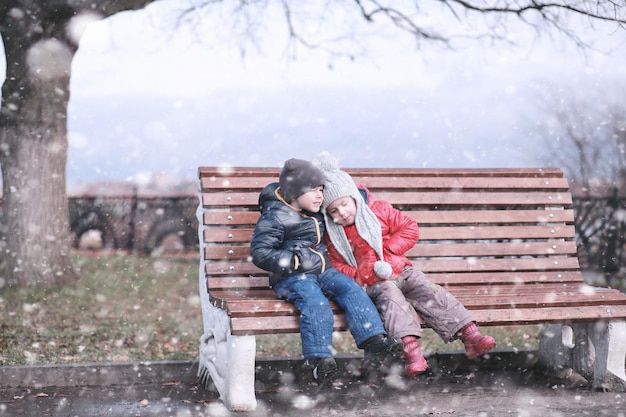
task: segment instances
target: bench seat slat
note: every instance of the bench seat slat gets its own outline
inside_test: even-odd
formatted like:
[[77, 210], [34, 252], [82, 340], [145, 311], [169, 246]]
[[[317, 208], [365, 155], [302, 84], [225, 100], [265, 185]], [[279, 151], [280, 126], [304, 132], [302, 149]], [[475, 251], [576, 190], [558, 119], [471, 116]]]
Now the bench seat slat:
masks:
[[[460, 301], [471, 311], [496, 309], [500, 310], [526, 308], [547, 308], [568, 307], [574, 303], [578, 306], [614, 306], [623, 303], [622, 293], [616, 292], [601, 293], [596, 296], [575, 293], [551, 294], [515, 294], [487, 295], [469, 295], [455, 294]], [[298, 312], [293, 305], [284, 301], [274, 299], [264, 300], [260, 298], [255, 300], [251, 299], [227, 299], [211, 297], [212, 304], [229, 312], [230, 318], [241, 317], [259, 317], [293, 315], [298, 316]], [[331, 303], [334, 313], [341, 314], [341, 310], [335, 304]], [[513, 304], [511, 297], [519, 297], [518, 303]]]
[[[585, 284], [573, 284], [569, 285], [549, 284], [531, 285], [500, 285], [476, 287], [455, 287], [448, 290], [469, 309], [510, 308], [550, 306], [554, 307], [570, 305], [574, 303], [578, 305], [601, 305], [618, 304], [623, 301], [623, 294], [616, 290], [605, 288], [595, 288]], [[213, 303], [228, 311], [231, 317], [276, 315], [287, 314], [298, 314], [292, 304], [277, 299], [272, 290], [250, 290], [237, 292], [227, 291], [213, 291], [210, 295]], [[336, 305], [331, 302], [334, 310], [339, 311]]]
[[583, 322], [590, 322], [602, 320], [624, 319], [626, 316], [626, 305], [607, 305], [603, 306], [575, 306], [548, 308], [538, 308], [506, 309], [497, 310], [493, 309], [481, 310], [472, 310], [473, 315], [479, 324], [484, 325], [494, 325], [529, 324]]
[[568, 293], [557, 296], [543, 295], [525, 294], [515, 303], [506, 295], [496, 296], [470, 297], [468, 296], [458, 297], [468, 310], [485, 309], [530, 308], [565, 307], [575, 304], [581, 306], [618, 305], [623, 302], [622, 294], [616, 293], [611, 293], [603, 294], [599, 297], [575, 293]]
[[[231, 319], [231, 331], [233, 335], [266, 334], [275, 334], [298, 333], [299, 329], [299, 317], [295, 316], [280, 316], [258, 317], [236, 317]], [[347, 330], [344, 317], [343, 315], [334, 315], [334, 331], [343, 331]]]
[[[626, 305], [606, 305], [600, 306], [537, 308], [496, 309], [472, 310], [472, 314], [480, 326], [526, 325], [549, 323], [592, 322], [600, 320], [606, 320], [623, 319], [626, 315]], [[235, 317], [231, 321], [233, 335], [264, 334], [297, 333], [299, 328], [298, 316], [287, 316], [275, 317]], [[335, 331], [347, 331], [343, 315], [335, 315]]]

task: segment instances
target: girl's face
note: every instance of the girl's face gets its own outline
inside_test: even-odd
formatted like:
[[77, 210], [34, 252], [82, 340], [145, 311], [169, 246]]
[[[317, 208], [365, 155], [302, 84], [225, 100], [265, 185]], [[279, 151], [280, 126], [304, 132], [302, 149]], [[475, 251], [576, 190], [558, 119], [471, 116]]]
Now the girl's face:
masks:
[[343, 226], [352, 226], [355, 222], [356, 210], [356, 202], [351, 196], [345, 196], [335, 200], [328, 206], [326, 210], [336, 224]]
[[315, 213], [319, 212], [323, 201], [323, 187], [324, 186], [320, 185], [303, 194], [292, 201], [291, 205], [296, 208], [302, 210], [306, 210], [310, 212]]

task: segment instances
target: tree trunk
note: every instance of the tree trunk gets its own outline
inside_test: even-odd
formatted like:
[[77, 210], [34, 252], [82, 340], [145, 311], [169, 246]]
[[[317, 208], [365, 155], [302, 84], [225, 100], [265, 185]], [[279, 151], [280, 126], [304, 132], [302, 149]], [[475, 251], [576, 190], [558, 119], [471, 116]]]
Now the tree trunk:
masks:
[[5, 237], [2, 253], [3, 263], [2, 277], [7, 284], [22, 286], [47, 286], [58, 283], [65, 284], [76, 282], [78, 277], [72, 266], [70, 255], [70, 234], [65, 175], [67, 148], [67, 110], [71, 62], [77, 48], [64, 36], [65, 18], [50, 23], [37, 19], [38, 13], [21, 15], [8, 13], [0, 25], [7, 59], [7, 75], [2, 90], [3, 98], [0, 115], [0, 161], [3, 179], [3, 203], [2, 224]]
[[[64, 121], [50, 121], [36, 125], [25, 123], [10, 131], [4, 130], [2, 137], [3, 151], [2, 164], [4, 202], [3, 225], [7, 233], [6, 246], [3, 251], [4, 264], [5, 270], [2, 276], [9, 285], [30, 286], [48, 286], [54, 284], [66, 284], [75, 282], [78, 278], [73, 269], [70, 257], [70, 233], [65, 182], [65, 168], [67, 145]], [[55, 107], [61, 105], [42, 100], [39, 107]]]

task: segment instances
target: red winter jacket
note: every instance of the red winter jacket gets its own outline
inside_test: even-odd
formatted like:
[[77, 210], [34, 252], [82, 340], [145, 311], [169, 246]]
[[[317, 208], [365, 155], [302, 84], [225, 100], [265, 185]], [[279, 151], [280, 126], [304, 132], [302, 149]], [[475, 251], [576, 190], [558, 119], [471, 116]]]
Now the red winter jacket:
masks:
[[[381, 225], [383, 241], [384, 260], [392, 266], [394, 278], [399, 275], [405, 266], [412, 265], [410, 261], [404, 254], [417, 243], [419, 236], [418, 224], [413, 220], [384, 200], [375, 200], [366, 187], [359, 185], [359, 189], [369, 207], [376, 215]], [[333, 267], [356, 280], [361, 285], [371, 285], [381, 280], [374, 274], [374, 264], [378, 259], [376, 252], [364, 239], [359, 236], [355, 225], [344, 228], [346, 234], [357, 262], [357, 268], [350, 266], [337, 251], [329, 238], [328, 234], [325, 235], [329, 257]]]

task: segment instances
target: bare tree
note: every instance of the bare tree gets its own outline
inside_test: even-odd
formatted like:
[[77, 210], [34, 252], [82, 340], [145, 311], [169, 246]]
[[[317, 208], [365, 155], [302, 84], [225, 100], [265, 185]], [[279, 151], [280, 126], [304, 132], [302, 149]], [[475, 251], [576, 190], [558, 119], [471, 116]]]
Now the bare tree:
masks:
[[559, 97], [547, 96], [542, 99], [550, 120], [539, 128], [544, 138], [546, 151], [544, 157], [547, 164], [562, 167], [579, 195], [600, 194], [608, 197], [616, 189], [621, 190], [624, 186], [624, 176], [626, 172], [626, 107], [619, 99], [611, 99], [607, 91], [591, 96], [576, 98], [571, 91]]
[[[67, 153], [67, 110], [71, 63], [79, 45], [81, 23], [93, 19], [102, 19], [122, 11], [142, 8], [155, 0], [0, 0], [0, 32], [4, 44], [7, 66], [6, 79], [2, 88], [2, 103], [0, 107], [0, 161], [3, 178], [3, 212], [2, 223], [5, 239], [2, 250], [3, 270], [1, 277], [8, 283], [18, 285], [45, 285], [74, 282], [77, 278], [69, 257], [70, 246], [65, 181], [65, 169]], [[282, 0], [161, 0], [175, 2], [186, 9], [180, 15], [180, 21], [197, 18], [202, 10], [211, 12], [216, 4], [231, 7], [236, 29], [251, 35], [264, 23], [257, 18], [256, 10], [272, 6], [280, 8], [285, 18], [288, 38], [296, 45], [325, 48], [331, 53], [343, 53], [328, 45], [341, 44], [342, 34], [330, 36], [323, 32], [331, 27], [312, 23], [332, 22], [333, 27], [341, 27], [344, 23], [333, 14], [337, 9], [381, 27], [404, 31], [414, 37], [416, 43], [433, 40], [453, 47], [455, 40], [468, 37], [475, 38], [507, 39], [509, 17], [528, 25], [538, 33], [553, 30], [566, 34], [577, 45], [586, 46], [580, 34], [590, 28], [580, 26], [579, 17], [587, 18], [589, 25], [601, 22], [613, 23], [621, 30], [626, 22], [626, 5], [614, 0], [437, 0], [430, 1], [364, 0], [313, 2]], [[445, 18], [432, 23], [428, 12], [435, 9], [445, 14]], [[316, 32], [308, 29], [316, 26], [325, 28]], [[482, 24], [476, 30], [473, 23], [480, 20]]]

